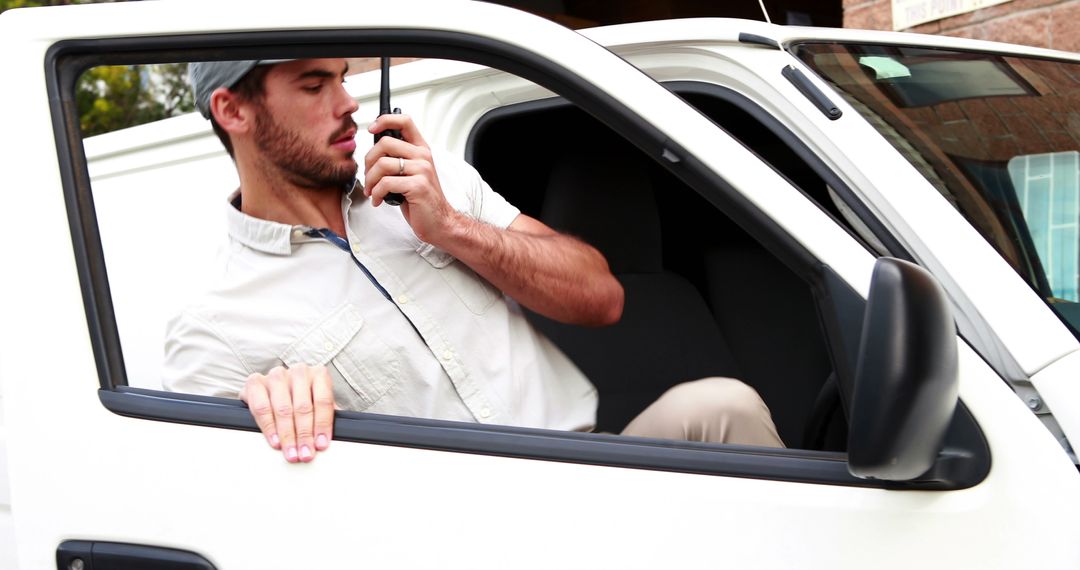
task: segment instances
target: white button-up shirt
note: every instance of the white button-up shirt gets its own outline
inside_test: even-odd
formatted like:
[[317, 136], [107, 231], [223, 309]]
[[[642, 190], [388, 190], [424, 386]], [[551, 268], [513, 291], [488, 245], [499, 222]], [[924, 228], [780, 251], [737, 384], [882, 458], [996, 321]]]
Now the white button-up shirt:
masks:
[[[251, 217], [228, 204], [229, 237], [217, 286], [171, 321], [167, 333], [163, 384], [169, 390], [235, 398], [251, 372], [265, 373], [277, 365], [327, 365], [333, 378], [335, 399], [343, 409], [431, 418], [559, 429], [588, 429], [594, 424], [597, 396], [593, 386], [565, 355], [526, 321], [519, 306], [460, 261], [416, 237], [398, 209], [387, 205], [373, 208], [358, 187], [341, 201], [347, 229], [348, 250], [312, 233], [312, 227], [287, 225]], [[443, 192], [452, 206], [475, 219], [504, 229], [520, 212], [492, 190], [466, 162], [436, 154], [436, 166]]]

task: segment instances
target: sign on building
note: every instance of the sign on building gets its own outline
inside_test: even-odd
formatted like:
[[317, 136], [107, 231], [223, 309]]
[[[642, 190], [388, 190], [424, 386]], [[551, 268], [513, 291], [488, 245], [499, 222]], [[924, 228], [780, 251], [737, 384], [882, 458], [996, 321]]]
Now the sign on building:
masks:
[[975, 10], [1003, 3], [1011, 0], [892, 0], [893, 30], [899, 30], [908, 29], [916, 25]]

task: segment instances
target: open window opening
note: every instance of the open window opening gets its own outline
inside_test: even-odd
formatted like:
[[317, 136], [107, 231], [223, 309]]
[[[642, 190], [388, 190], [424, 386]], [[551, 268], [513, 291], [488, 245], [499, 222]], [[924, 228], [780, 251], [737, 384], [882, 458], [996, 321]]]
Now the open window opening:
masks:
[[[624, 283], [633, 282], [632, 328], [582, 331], [533, 319], [601, 388], [600, 430], [616, 432], [635, 407], [679, 381], [709, 375], [736, 376], [759, 390], [790, 450], [776, 451], [534, 429], [352, 411], [339, 412], [334, 439], [516, 457], [800, 481], [880, 486], [878, 482], [854, 479], [846, 470], [843, 454], [805, 450], [843, 450], [844, 415], [835, 405], [818, 403], [835, 373], [835, 337], [822, 333], [822, 267], [796, 242], [695, 158], [702, 150], [672, 147], [682, 163], [663, 165], [653, 159], [668, 144], [655, 126], [588, 82], [539, 57], [461, 37], [439, 37], [447, 46], [405, 49], [407, 57], [459, 57], [455, 80], [439, 84], [450, 91], [420, 127], [470, 160], [491, 185], [524, 212], [595, 243], [608, 256]], [[57, 129], [76, 249], [106, 407], [120, 414], [203, 426], [254, 429], [250, 416], [236, 400], [161, 391], [132, 365], [138, 357], [127, 339], [160, 334], [151, 304], [183, 288], [173, 277], [209, 261], [209, 255], [173, 255], [190, 246], [190, 235], [158, 225], [135, 232], [123, 208], [158, 197], [180, 218], [184, 208], [211, 216], [235, 185], [228, 158], [196, 117], [169, 119], [171, 143], [183, 148], [183, 159], [161, 155], [162, 145], [144, 145], [139, 164], [120, 164], [125, 137], [148, 133], [134, 130], [84, 144], [77, 134], [73, 105], [57, 110]], [[178, 55], [187, 61], [220, 56], [220, 45], [190, 49], [189, 39], [157, 38], [154, 51], [117, 55], [109, 41], [57, 47], [52, 90], [65, 102], [80, 72], [99, 64], [170, 61]], [[333, 46], [308, 45], [280, 55], [327, 55], [357, 41], [357, 32], [333, 31], [303, 37]], [[239, 40], [236, 58], [253, 57], [294, 36]], [[431, 78], [416, 73], [401, 105], [413, 112], [413, 102], [439, 102], [422, 87]], [[520, 108], [491, 100], [494, 74], [483, 65], [506, 72], [508, 100], [533, 101]], [[199, 177], [222, 177], [215, 195], [204, 186], [155, 171], [177, 167]], [[659, 372], [644, 382], [626, 381], [630, 353], [649, 358], [639, 361]], [[374, 112], [372, 93], [361, 79], [354, 97], [361, 101], [360, 120]], [[122, 181], [131, 200], [106, 197], [108, 185]], [[171, 272], [159, 272], [140, 261], [153, 258], [169, 262]], [[159, 283], [123, 283], [123, 270]], [[608, 337], [597, 344], [575, 338], [599, 330]], [[152, 249], [116, 254], [114, 245], [123, 243]], [[823, 427], [813, 428], [819, 410], [834, 410]], [[804, 443], [816, 429], [832, 434], [817, 444]], [[407, 42], [391, 31], [371, 41]], [[358, 44], [361, 56], [378, 52], [374, 45]], [[207, 230], [204, 217], [183, 226]], [[599, 185], [613, 179], [623, 181], [601, 193]], [[481, 110], [494, 110], [479, 125]], [[159, 240], [134, 239], [149, 234]]]

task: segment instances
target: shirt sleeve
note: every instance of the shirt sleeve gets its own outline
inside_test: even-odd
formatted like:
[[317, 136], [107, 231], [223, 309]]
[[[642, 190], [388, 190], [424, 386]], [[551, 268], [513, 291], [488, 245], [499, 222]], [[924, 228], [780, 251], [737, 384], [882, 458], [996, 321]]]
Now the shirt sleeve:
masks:
[[489, 185], [469, 163], [446, 152], [433, 152], [433, 156], [443, 192], [450, 204], [460, 211], [465, 213], [478, 220], [502, 229], [508, 227], [520, 213], [520, 210], [495, 191]]
[[250, 373], [242, 360], [223, 335], [218, 332], [212, 324], [189, 311], [185, 311], [170, 321], [166, 333], [162, 382], [164, 390], [220, 397], [237, 398]]

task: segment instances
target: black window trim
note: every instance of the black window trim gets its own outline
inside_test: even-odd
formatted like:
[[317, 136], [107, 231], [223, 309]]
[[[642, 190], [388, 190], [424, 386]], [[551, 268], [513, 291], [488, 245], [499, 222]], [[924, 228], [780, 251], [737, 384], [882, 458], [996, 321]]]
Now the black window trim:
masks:
[[[819, 275], [819, 263], [793, 238], [784, 233], [745, 198], [693, 156], [605, 92], [591, 88], [589, 81], [517, 46], [455, 32], [404, 29], [342, 30], [333, 29], [72, 40], [61, 41], [50, 48], [44, 62], [60, 169], [80, 284], [101, 387], [99, 397], [105, 407], [117, 414], [152, 420], [257, 431], [247, 409], [238, 401], [128, 387], [74, 100], [74, 84], [81, 73], [95, 65], [257, 58], [272, 49], [278, 57], [313, 57], [340, 54], [347, 46], [351, 57], [392, 52], [401, 56], [454, 58], [499, 68], [531, 80], [561, 94], [628, 139], [725, 212], [791, 266], [802, 268], [801, 274]], [[856, 487], [903, 488], [907, 486], [855, 478], [848, 473], [843, 453], [723, 446], [441, 421], [340, 411], [335, 421], [335, 439], [339, 440], [587, 464]], [[932, 482], [909, 486], [918, 489], [963, 488], [978, 483], [985, 476], [943, 487]]]

